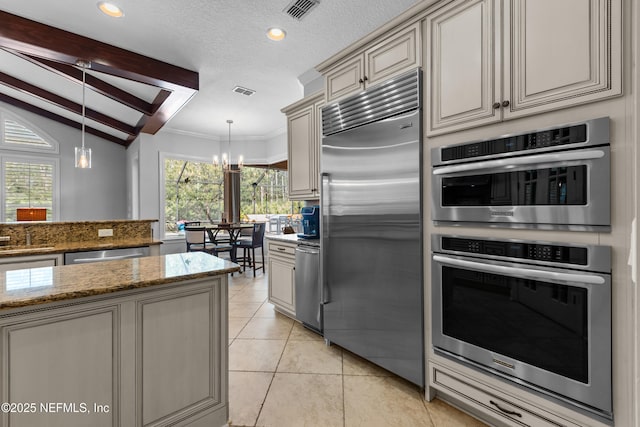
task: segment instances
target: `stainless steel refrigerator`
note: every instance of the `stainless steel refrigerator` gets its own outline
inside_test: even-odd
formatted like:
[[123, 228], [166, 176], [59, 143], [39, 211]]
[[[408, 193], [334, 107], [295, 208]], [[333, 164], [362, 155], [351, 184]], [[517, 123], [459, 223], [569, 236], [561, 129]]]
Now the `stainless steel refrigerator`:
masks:
[[327, 341], [334, 343], [420, 386], [424, 386], [422, 208], [421, 69], [416, 69], [359, 94], [323, 108], [323, 134], [321, 154], [322, 187], [321, 194], [322, 223], [321, 228], [324, 336]]

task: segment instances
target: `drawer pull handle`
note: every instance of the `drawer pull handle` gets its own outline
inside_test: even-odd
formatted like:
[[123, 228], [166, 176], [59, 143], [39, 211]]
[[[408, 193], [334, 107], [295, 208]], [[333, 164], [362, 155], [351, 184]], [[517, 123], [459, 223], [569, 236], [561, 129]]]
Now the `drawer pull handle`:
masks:
[[497, 409], [506, 414], [516, 416], [521, 418], [522, 416], [523, 415], [519, 413], [514, 411], [502, 408], [500, 405], [492, 400], [490, 400], [490, 403], [496, 407]]
[[284, 248], [278, 247], [280, 248], [276, 248], [280, 251], [286, 251], [286, 249]]

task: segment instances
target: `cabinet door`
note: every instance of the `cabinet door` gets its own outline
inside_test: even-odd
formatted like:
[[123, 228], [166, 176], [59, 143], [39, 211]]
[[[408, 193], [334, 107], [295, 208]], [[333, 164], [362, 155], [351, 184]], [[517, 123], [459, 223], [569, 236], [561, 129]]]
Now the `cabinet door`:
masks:
[[322, 131], [322, 107], [325, 105], [324, 102], [316, 102], [314, 105], [314, 136], [315, 134], [313, 151], [314, 157], [312, 161], [313, 163], [313, 186], [314, 190], [313, 193], [314, 198], [320, 198], [320, 188], [321, 182], [320, 175], [321, 167], [320, 163], [321, 159]]
[[619, 0], [515, 0], [506, 3], [504, 14], [505, 42], [505, 60], [504, 94], [511, 93], [510, 108], [504, 112], [505, 117], [516, 117], [565, 107], [621, 94], [621, 9]]
[[288, 118], [288, 150], [289, 156], [288, 160], [289, 176], [289, 198], [295, 200], [312, 198], [316, 188], [314, 180], [315, 176], [313, 169], [315, 157], [314, 151], [315, 143], [314, 110], [312, 105], [305, 108]]
[[493, 0], [474, 0], [466, 2], [454, 2], [427, 17], [425, 23], [425, 37], [429, 38], [426, 57], [426, 72], [427, 134], [432, 135], [495, 122], [501, 120], [500, 109], [494, 109], [494, 103], [501, 102], [500, 87], [500, 14], [499, 5]]
[[[3, 413], [0, 424], [4, 426], [22, 426], [53, 425], [75, 427], [93, 426], [100, 427], [119, 425], [120, 410], [119, 403], [119, 357], [118, 306], [96, 309], [65, 309], [64, 313], [60, 310], [51, 312], [53, 316], [43, 319], [25, 320], [2, 328], [2, 341], [3, 380], [2, 401], [19, 403], [34, 402], [38, 407], [31, 413]], [[106, 412], [95, 412], [94, 403], [104, 407]], [[56, 406], [58, 402], [65, 402], [67, 410]]]
[[420, 24], [416, 24], [391, 36], [371, 48], [366, 50], [365, 55], [365, 62], [366, 66], [365, 77], [365, 81], [366, 85], [372, 85], [386, 80], [394, 75], [416, 67], [421, 63], [420, 59], [421, 57], [419, 48], [420, 44]]
[[362, 55], [357, 55], [327, 72], [325, 76], [325, 94], [327, 103], [349, 94], [354, 93], [363, 89], [364, 65], [364, 59]]
[[53, 254], [51, 255], [38, 255], [22, 257], [5, 258], [0, 261], [0, 273], [12, 270], [26, 269], [62, 265], [62, 255], [58, 254]]
[[288, 311], [295, 316], [294, 271], [293, 263], [274, 257], [270, 256], [269, 263], [269, 301], [274, 304]]

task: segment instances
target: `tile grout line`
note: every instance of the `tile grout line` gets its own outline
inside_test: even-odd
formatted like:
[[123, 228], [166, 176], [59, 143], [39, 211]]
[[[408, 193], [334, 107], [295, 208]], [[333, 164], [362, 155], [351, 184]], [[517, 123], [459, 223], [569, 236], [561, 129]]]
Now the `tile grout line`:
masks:
[[342, 405], [343, 423], [343, 427], [346, 427], [346, 415], [345, 394], [345, 386], [344, 381], [345, 377], [344, 372], [344, 351], [345, 350], [341, 349], [341, 373], [342, 395]]
[[[273, 382], [275, 379], [275, 374], [277, 373], [277, 369], [279, 365], [290, 337], [291, 333], [291, 329], [285, 341], [285, 346], [284, 344], [283, 349], [277, 364], [276, 364], [274, 372], [272, 372], [271, 380], [261, 404], [257, 415], [254, 423], [254, 427], [258, 425], [257, 424], [265, 404], [267, 398], [271, 389]], [[266, 302], [268, 302], [268, 297], [267, 297], [253, 315], [247, 324], [256, 317], [256, 313], [263, 307]], [[293, 329], [293, 323], [292, 326]]]

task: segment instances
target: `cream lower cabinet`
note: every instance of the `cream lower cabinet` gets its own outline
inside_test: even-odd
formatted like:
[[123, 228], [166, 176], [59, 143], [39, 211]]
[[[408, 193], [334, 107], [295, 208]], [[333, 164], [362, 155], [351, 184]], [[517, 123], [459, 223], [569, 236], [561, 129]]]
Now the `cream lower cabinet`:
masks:
[[321, 108], [323, 104], [323, 98], [322, 93], [317, 93], [282, 109], [283, 113], [287, 114], [288, 164], [289, 200], [306, 200], [319, 198], [319, 172], [320, 150], [322, 130]]
[[297, 245], [293, 243], [279, 242], [269, 241], [268, 246], [268, 281], [269, 301], [276, 306], [278, 310], [294, 318], [295, 318], [295, 250]]
[[0, 425], [8, 427], [47, 426], [79, 427], [197, 425], [222, 426], [228, 423], [227, 366], [227, 276], [145, 288], [77, 300], [67, 300], [53, 305], [35, 306], [10, 313], [0, 311], [0, 330], [2, 337], [0, 356], [3, 381], [0, 400], [18, 405], [14, 411], [2, 411]]
[[342, 61], [324, 72], [325, 78], [325, 85], [326, 103], [331, 102], [344, 96], [349, 95], [386, 80], [405, 71], [415, 68], [421, 64], [421, 41], [419, 24], [414, 24], [408, 27], [386, 35], [379, 41], [366, 48], [363, 52]]
[[12, 270], [36, 268], [39, 267], [52, 267], [60, 265], [63, 265], [63, 254], [52, 254], [50, 255], [35, 255], [29, 256], [7, 257], [0, 258], [0, 273]]
[[577, 105], [622, 94], [622, 31], [621, 0], [482, 0], [460, 1], [456, 0], [428, 15], [425, 21], [426, 106], [426, 131], [429, 136]]

